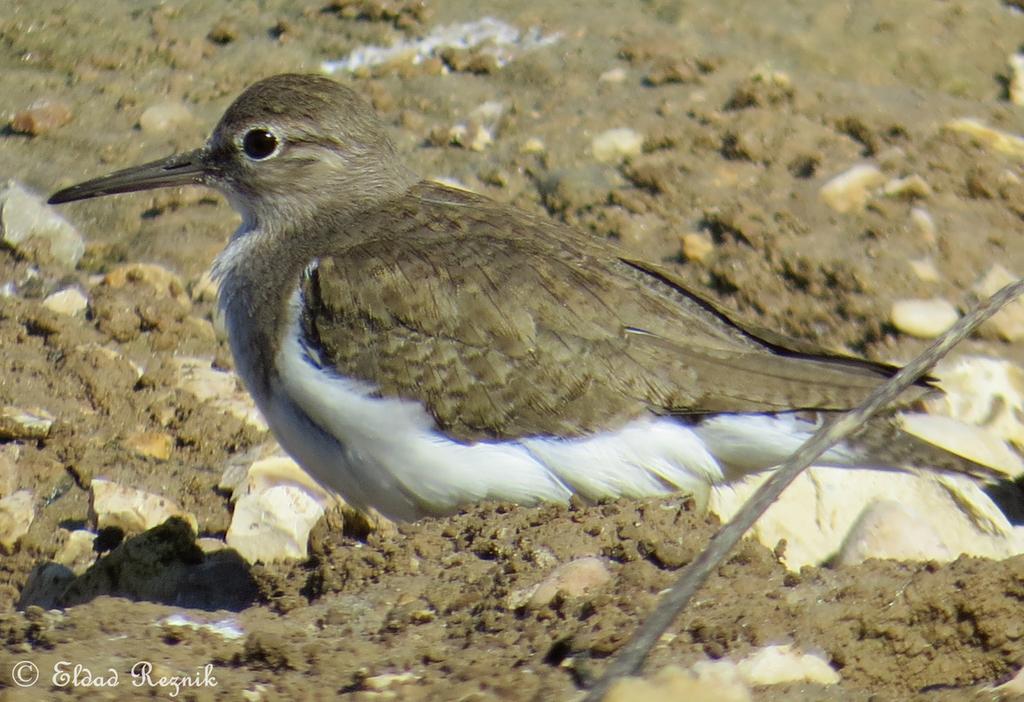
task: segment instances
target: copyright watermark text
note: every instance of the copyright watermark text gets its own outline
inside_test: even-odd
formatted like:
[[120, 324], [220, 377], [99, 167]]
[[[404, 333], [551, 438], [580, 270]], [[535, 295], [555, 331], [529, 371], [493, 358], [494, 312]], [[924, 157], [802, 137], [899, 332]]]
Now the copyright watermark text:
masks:
[[69, 661], [56, 661], [50, 670], [43, 672], [38, 665], [26, 659], [13, 664], [11, 671], [11, 680], [15, 685], [25, 688], [35, 686], [45, 676], [45, 681], [58, 688], [115, 688], [122, 684], [129, 684], [133, 687], [159, 689], [173, 699], [184, 689], [217, 687], [218, 682], [213, 673], [213, 664], [207, 664], [191, 672], [182, 674], [167, 674], [157, 671], [150, 661], [136, 661], [126, 673], [120, 672], [114, 668], [96, 669]]

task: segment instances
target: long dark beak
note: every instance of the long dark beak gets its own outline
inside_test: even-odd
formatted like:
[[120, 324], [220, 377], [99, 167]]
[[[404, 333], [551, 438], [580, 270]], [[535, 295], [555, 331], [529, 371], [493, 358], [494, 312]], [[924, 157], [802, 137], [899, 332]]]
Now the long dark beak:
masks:
[[58, 204], [113, 194], [192, 184], [202, 184], [204, 175], [204, 149], [198, 149], [187, 153], [180, 154], [145, 164], [124, 169], [105, 176], [84, 182], [59, 191], [49, 198], [48, 204]]

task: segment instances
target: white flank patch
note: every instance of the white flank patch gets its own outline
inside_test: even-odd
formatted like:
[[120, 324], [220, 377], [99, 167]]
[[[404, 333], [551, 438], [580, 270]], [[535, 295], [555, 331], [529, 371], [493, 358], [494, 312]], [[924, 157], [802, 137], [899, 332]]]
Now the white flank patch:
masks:
[[257, 397], [282, 446], [318, 480], [358, 507], [374, 507], [388, 517], [408, 520], [452, 512], [460, 506], [485, 499], [506, 500], [524, 504], [566, 500], [574, 491], [589, 498], [654, 495], [680, 490], [705, 493], [709, 484], [723, 481], [723, 470], [715, 456], [717, 450], [730, 445], [729, 435], [741, 442], [730, 454], [747, 470], [771, 468], [808, 436], [813, 424], [761, 416], [731, 417], [731, 421], [691, 427], [672, 418], [651, 416], [631, 423], [616, 431], [584, 439], [530, 438], [513, 441], [465, 444], [449, 439], [436, 428], [431, 417], [418, 402], [373, 396], [373, 386], [322, 370], [309, 359], [302, 345], [297, 312], [301, 299], [297, 290], [293, 297], [289, 328], [276, 360], [280, 381], [266, 403]]

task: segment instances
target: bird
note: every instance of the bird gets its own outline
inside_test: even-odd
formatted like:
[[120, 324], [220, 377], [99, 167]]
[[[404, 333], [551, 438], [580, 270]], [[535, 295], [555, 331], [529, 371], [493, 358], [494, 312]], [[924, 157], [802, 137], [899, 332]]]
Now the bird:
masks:
[[[51, 204], [162, 187], [197, 184], [222, 192], [242, 221], [212, 265], [236, 370], [281, 446], [314, 478], [356, 508], [404, 521], [450, 514], [477, 501], [496, 500], [519, 503], [650, 496], [678, 491], [705, 496], [710, 487], [777, 467], [828, 418], [854, 407], [897, 370], [893, 366], [830, 352], [742, 321], [716, 301], [692, 291], [668, 268], [636, 259], [605, 239], [469, 191], [423, 179], [408, 166], [373, 109], [352, 89], [321, 75], [283, 74], [257, 81], [234, 100], [202, 147], [65, 188], [48, 199]], [[890, 412], [822, 455], [818, 465], [933, 469], [987, 476], [987, 468], [903, 432]], [[937, 389], [927, 378], [901, 398], [906, 405]]]

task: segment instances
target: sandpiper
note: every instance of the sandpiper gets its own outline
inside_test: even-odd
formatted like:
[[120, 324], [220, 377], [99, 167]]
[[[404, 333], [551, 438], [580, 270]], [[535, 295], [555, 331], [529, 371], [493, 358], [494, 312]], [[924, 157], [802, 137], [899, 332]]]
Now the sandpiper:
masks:
[[[691, 292], [667, 270], [629, 257], [608, 242], [478, 195], [418, 178], [402, 161], [373, 110], [350, 89], [320, 76], [285, 74], [262, 80], [237, 97], [202, 148], [75, 185], [51, 196], [51, 204], [174, 185], [199, 184], [218, 189], [242, 216], [242, 223], [213, 265], [236, 368], [282, 446], [314, 477], [353, 504], [402, 520], [445, 514], [484, 498], [520, 502], [648, 495], [680, 490], [705, 493], [709, 485], [780, 464], [829, 414], [850, 408], [895, 370], [889, 366], [814, 350], [736, 321], [715, 303]], [[925, 467], [985, 475], [985, 468], [902, 433], [889, 416], [826, 454], [820, 463], [841, 466]]]

